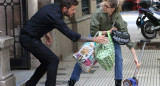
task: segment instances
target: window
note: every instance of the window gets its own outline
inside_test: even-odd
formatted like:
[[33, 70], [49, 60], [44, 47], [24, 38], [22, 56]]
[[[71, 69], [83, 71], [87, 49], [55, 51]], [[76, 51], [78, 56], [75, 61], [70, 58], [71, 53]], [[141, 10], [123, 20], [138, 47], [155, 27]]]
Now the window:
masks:
[[101, 0], [95, 0], [97, 1], [97, 5], [103, 1]]
[[90, 0], [82, 0], [82, 16], [86, 15], [90, 13], [89, 10], [89, 4], [90, 6], [89, 1]]
[[96, 1], [97, 5], [96, 8], [99, 8], [101, 6], [99, 4], [103, 1], [101, 0], [96, 0], [97, 2]]

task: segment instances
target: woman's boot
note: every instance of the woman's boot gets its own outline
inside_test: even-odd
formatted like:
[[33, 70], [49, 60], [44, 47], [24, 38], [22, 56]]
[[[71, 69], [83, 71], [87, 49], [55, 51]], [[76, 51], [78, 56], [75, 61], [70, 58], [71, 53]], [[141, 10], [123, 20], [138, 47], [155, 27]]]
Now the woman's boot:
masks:
[[117, 79], [116, 81], [115, 79], [115, 86], [121, 86], [122, 80], [121, 79]]
[[68, 85], [70, 86], [74, 86], [74, 85], [76, 82], [76, 80], [71, 79], [68, 81]]

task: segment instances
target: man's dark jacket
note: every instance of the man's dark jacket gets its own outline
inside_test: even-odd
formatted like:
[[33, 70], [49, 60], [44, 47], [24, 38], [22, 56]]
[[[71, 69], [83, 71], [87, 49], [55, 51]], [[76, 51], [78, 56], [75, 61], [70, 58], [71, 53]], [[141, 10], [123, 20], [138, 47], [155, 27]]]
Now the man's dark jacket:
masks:
[[59, 5], [54, 4], [51, 4], [47, 5], [43, 7], [33, 16], [31, 18], [24, 27], [21, 32], [22, 34], [24, 33], [36, 38], [40, 38], [44, 36], [46, 34], [52, 30], [56, 28], [58, 30], [61, 32], [70, 39], [75, 42], [76, 41], [78, 41], [80, 39], [81, 35], [75, 32], [74, 32], [70, 29], [69, 29], [63, 19], [63, 16], [62, 11]]

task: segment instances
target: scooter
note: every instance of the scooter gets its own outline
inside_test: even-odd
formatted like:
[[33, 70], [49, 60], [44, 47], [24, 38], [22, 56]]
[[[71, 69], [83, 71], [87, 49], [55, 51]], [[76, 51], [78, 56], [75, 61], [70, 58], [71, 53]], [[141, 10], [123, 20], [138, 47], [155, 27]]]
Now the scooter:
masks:
[[[142, 35], [146, 38], [149, 39], [154, 39], [152, 38], [156, 37], [157, 33], [158, 30], [159, 32], [160, 28], [160, 12], [157, 11], [158, 7], [157, 9], [158, 6], [154, 6], [150, 7], [151, 6], [146, 3], [148, 2], [143, 2], [145, 1], [141, 2], [140, 1], [140, 6], [143, 7], [139, 9], [139, 15], [136, 21], [136, 26], [137, 24], [138, 28], [141, 28]], [[148, 18], [148, 20], [144, 20], [146, 19]]]
[[[137, 81], [136, 77], [138, 73], [138, 68], [136, 68], [134, 74], [134, 76], [132, 78], [126, 79], [123, 81], [123, 86], [138, 86], [138, 79]], [[140, 40], [140, 43], [143, 43], [143, 45], [141, 53], [139, 60], [140, 63], [144, 52], [144, 50], [146, 43], [152, 41], [149, 39], [147, 40]]]

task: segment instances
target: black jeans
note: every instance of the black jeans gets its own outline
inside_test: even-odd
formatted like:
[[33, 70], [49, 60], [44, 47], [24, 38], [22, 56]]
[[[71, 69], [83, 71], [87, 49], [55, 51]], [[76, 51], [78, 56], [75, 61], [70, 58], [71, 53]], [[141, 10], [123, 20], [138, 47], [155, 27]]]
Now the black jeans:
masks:
[[40, 62], [41, 63], [37, 69], [35, 71], [31, 78], [26, 82], [26, 86], [36, 86], [36, 85], [41, 78], [45, 73], [46, 71], [47, 73], [47, 79], [45, 85], [46, 86], [55, 86], [56, 84], [56, 78], [59, 61], [59, 58], [45, 45], [44, 45], [40, 39], [34, 38], [26, 34], [21, 34], [19, 38], [20, 40], [20, 42], [22, 46], [23, 47], [27, 50], [31, 52]]

